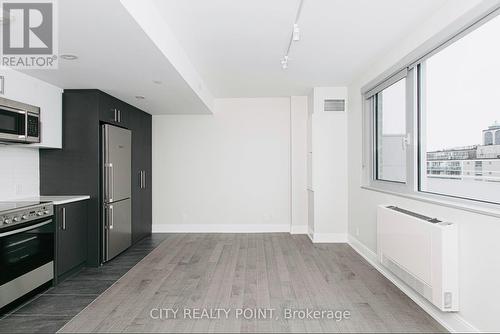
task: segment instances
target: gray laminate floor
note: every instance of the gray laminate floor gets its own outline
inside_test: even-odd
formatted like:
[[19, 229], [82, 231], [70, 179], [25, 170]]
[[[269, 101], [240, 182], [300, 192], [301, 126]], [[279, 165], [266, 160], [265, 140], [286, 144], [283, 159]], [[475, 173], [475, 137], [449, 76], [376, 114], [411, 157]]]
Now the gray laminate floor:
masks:
[[[347, 244], [312, 244], [307, 236], [283, 234], [171, 234], [160, 245], [61, 329], [62, 332], [436, 332], [444, 330], [421, 309], [365, 261]], [[91, 271], [81, 283], [81, 291], [99, 292], [85, 280], [96, 278]], [[318, 319], [310, 319], [303, 311], [320, 311]], [[94, 281], [117, 278], [112, 271]], [[59, 321], [61, 314], [51, 311], [53, 322]], [[72, 308], [72, 302], [64, 301]], [[101, 286], [96, 282], [96, 289]]]
[[168, 236], [164, 234], [156, 234], [142, 240], [104, 266], [97, 268], [85, 268], [56, 287], [51, 288], [27, 301], [18, 308], [8, 311], [7, 314], [0, 315], [0, 333], [52, 333], [56, 332], [115, 282], [161, 243]]

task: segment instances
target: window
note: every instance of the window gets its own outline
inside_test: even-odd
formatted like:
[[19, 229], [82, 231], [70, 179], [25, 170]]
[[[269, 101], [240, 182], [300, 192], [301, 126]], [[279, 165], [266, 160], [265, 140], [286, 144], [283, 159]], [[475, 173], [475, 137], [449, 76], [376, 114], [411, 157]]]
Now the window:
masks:
[[493, 135], [491, 131], [488, 131], [484, 133], [484, 145], [493, 145]]
[[500, 9], [496, 9], [471, 26], [455, 35], [446, 42], [423, 51], [420, 59], [408, 63], [407, 67], [364, 90], [367, 132], [371, 133], [364, 142], [372, 148], [365, 151], [370, 173], [366, 174], [372, 187], [407, 193], [426, 193], [500, 204], [500, 115], [500, 110], [498, 106], [500, 43], [494, 43], [500, 34]]
[[[496, 121], [499, 117], [498, 97], [500, 70], [498, 63], [500, 56], [500, 45], [491, 41], [498, 39], [500, 32], [500, 17], [499, 15], [420, 63], [418, 72], [421, 93], [419, 99], [421, 108], [420, 113], [420, 191], [491, 202], [500, 202], [500, 179], [489, 176], [498, 171], [491, 170], [492, 174], [483, 172], [483, 166], [491, 159], [499, 161], [500, 146], [494, 144], [494, 131], [500, 126]], [[448, 171], [438, 174], [429, 173], [428, 168], [423, 168], [430, 161], [449, 165], [451, 160], [459, 164], [470, 162], [474, 169], [464, 168], [461, 174], [450, 175]]]
[[376, 178], [380, 180], [398, 182], [402, 183], [406, 182], [406, 148], [405, 144], [406, 130], [406, 106], [405, 79], [402, 79], [381, 91], [374, 96], [376, 119], [376, 162], [377, 167]]

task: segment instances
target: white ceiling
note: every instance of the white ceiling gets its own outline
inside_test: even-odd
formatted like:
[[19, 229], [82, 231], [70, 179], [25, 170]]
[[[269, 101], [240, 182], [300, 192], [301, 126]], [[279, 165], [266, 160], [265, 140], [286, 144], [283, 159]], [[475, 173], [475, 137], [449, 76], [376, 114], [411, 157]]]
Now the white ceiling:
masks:
[[[178, 113], [206, 113], [210, 111], [200, 98], [201, 80], [208, 88], [205, 92], [216, 97], [246, 97], [306, 95], [312, 87], [346, 85], [359, 75], [382, 54], [420, 24], [430, 14], [447, 0], [305, 0], [300, 19], [301, 40], [292, 45], [288, 70], [281, 70], [280, 61], [289, 39], [299, 0], [147, 0], [142, 0], [140, 8], [148, 4], [160, 20], [165, 21], [178, 43], [173, 53], [185, 57], [185, 62], [200, 79], [195, 85], [165, 56], [165, 42], [162, 49], [157, 41], [148, 35], [119, 0], [59, 0], [59, 54], [70, 53], [80, 56], [76, 61], [60, 60], [59, 70], [31, 70], [26, 73], [63, 88], [98, 88], [153, 114]], [[135, 95], [144, 95], [146, 100], [136, 100]], [[167, 35], [162, 31], [157, 37]], [[154, 84], [155, 79], [163, 84]]]
[[299, 0], [154, 0], [159, 10], [212, 93], [215, 97], [246, 97], [304, 95], [314, 86], [331, 86], [348, 84], [390, 47], [419, 25], [429, 14], [444, 4], [445, 0], [305, 0], [300, 18], [301, 40], [293, 44], [290, 55], [289, 68], [285, 71], [281, 69], [280, 62], [287, 45], [298, 6]]
[[[114, 96], [153, 114], [182, 113], [210, 113], [207, 108], [178, 72], [149, 38], [119, 0], [58, 0], [59, 24], [59, 54], [76, 54], [79, 58], [75, 61], [59, 60], [59, 68], [55, 70], [31, 70], [23, 72], [65, 89], [92, 88], [100, 89]], [[139, 95], [145, 96], [145, 100], [135, 99]], [[152, 81], [162, 81], [160, 85]]]

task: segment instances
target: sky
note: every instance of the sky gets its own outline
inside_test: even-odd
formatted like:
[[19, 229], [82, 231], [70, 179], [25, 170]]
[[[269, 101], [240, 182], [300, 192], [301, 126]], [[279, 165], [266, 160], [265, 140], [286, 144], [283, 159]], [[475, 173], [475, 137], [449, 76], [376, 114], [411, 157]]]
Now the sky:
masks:
[[438, 53], [427, 60], [426, 81], [427, 85], [426, 116], [425, 128], [427, 141], [427, 151], [478, 144], [482, 144], [482, 130], [493, 124], [496, 120], [500, 122], [500, 15], [493, 19]]
[[405, 91], [406, 89], [406, 83], [405, 79], [401, 79], [401, 80], [382, 91], [382, 123], [383, 121], [382, 130], [384, 135], [404, 135], [406, 132], [406, 117], [405, 113], [406, 95]]

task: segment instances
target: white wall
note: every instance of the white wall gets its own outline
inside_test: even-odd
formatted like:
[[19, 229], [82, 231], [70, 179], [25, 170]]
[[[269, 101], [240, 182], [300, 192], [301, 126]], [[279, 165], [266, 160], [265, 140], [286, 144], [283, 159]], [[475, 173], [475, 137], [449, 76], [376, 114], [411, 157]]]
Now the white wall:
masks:
[[38, 196], [39, 192], [39, 152], [37, 146], [52, 147], [61, 147], [62, 143], [61, 129], [62, 119], [62, 90], [59, 88], [19, 72], [2, 68], [0, 75], [4, 76], [5, 84], [3, 97], [14, 100], [38, 106], [41, 108], [42, 136], [42, 144], [24, 145], [6, 145], [0, 144], [0, 200], [12, 200], [29, 197]]
[[[219, 99], [214, 102], [214, 115], [171, 115], [153, 116], [153, 231], [220, 232], [241, 232], [290, 231], [291, 215], [291, 113], [291, 98], [255, 98], [251, 99]], [[299, 98], [294, 98], [294, 118], [301, 119], [306, 111], [297, 111], [305, 103]], [[306, 141], [304, 130], [297, 123], [293, 130]], [[306, 209], [297, 208], [295, 215], [300, 222]], [[295, 185], [305, 181], [305, 169]], [[293, 162], [297, 171], [303, 168], [300, 162]], [[299, 192], [296, 201], [305, 201]], [[304, 150], [299, 144], [296, 153]]]
[[6, 201], [29, 197], [38, 196], [39, 192], [39, 154], [38, 149], [32, 148], [21, 148], [5, 145], [0, 145], [0, 201]]
[[349, 96], [350, 106], [348, 116], [349, 178], [349, 232], [354, 241], [358, 240], [367, 253], [376, 252], [376, 207], [380, 204], [393, 204], [417, 211], [429, 216], [436, 217], [459, 224], [460, 234], [460, 312], [456, 314], [447, 314], [435, 312], [435, 308], [424, 300], [419, 301], [435, 313], [448, 328], [460, 331], [478, 329], [482, 331], [500, 331], [500, 306], [497, 302], [500, 298], [500, 290], [497, 285], [500, 280], [500, 243], [498, 242], [500, 234], [500, 219], [496, 218], [418, 201], [361, 189], [362, 179], [362, 103], [360, 91], [361, 87], [396, 63], [407, 54], [481, 2], [460, 0], [450, 2], [426, 22], [419, 26], [418, 30], [379, 58], [365, 74], [349, 86]]

